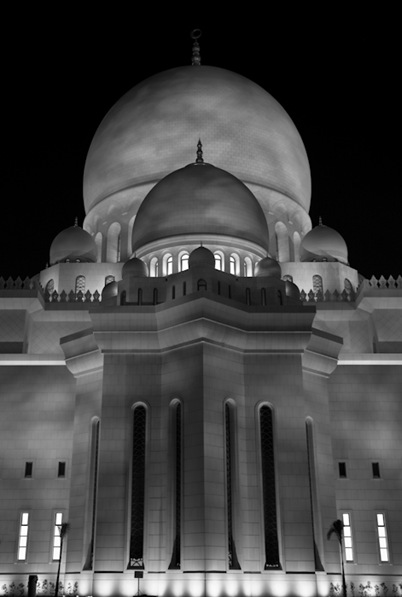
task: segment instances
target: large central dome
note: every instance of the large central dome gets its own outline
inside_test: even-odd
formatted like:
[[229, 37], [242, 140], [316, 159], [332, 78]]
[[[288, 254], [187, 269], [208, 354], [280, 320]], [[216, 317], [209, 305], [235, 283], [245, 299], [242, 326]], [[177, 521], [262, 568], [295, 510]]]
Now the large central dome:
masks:
[[168, 70], [143, 81], [128, 92], [113, 106], [100, 125], [94, 137], [87, 158], [84, 177], [84, 195], [86, 212], [106, 198], [141, 185], [153, 184], [186, 163], [193, 150], [194, 140], [201, 137], [204, 146], [208, 148], [208, 160], [218, 167], [228, 171], [247, 184], [260, 186], [279, 193], [300, 205], [305, 211], [309, 210], [311, 187], [309, 166], [303, 142], [290, 117], [274, 98], [259, 86], [241, 75], [220, 68], [204, 66], [189, 66]]

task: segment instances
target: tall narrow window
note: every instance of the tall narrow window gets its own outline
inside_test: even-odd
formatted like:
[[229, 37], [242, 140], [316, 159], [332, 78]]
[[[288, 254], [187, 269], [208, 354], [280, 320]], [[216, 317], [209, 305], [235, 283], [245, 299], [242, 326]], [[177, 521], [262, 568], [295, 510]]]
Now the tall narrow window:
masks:
[[347, 477], [346, 464], [345, 462], [339, 462], [338, 465], [339, 477], [341, 478], [345, 478]]
[[320, 545], [320, 523], [316, 474], [316, 468], [314, 442], [314, 434], [313, 421], [309, 416], [306, 420], [306, 435], [307, 445], [308, 467], [309, 480], [310, 500], [310, 504], [314, 549], [315, 571], [324, 571], [321, 559], [319, 547]]
[[263, 493], [264, 529], [265, 549], [265, 569], [281, 569], [279, 557], [279, 551], [277, 521], [276, 496], [274, 450], [273, 419], [272, 410], [268, 405], [263, 405], [260, 410], [261, 461], [262, 471]]
[[181, 511], [182, 467], [182, 424], [181, 403], [175, 403], [172, 421], [174, 444], [174, 460], [173, 464], [174, 476], [174, 517], [174, 539], [172, 556], [169, 569], [180, 569], [181, 565]]
[[226, 475], [227, 497], [227, 517], [228, 539], [228, 559], [229, 569], [233, 569], [240, 570], [240, 565], [237, 556], [233, 530], [233, 496], [234, 450], [234, 414], [233, 409], [229, 403], [226, 403], [225, 408], [225, 421], [226, 443]]
[[389, 562], [389, 553], [387, 532], [385, 519], [385, 515], [382, 513], [377, 513], [376, 517], [377, 521], [377, 530], [379, 547], [380, 557], [380, 562]]
[[179, 271], [184, 271], [188, 269], [189, 267], [189, 254], [187, 253], [183, 253], [180, 255], [179, 264]]
[[32, 478], [33, 472], [33, 462], [31, 461], [25, 463], [25, 478]]
[[238, 253], [234, 253], [230, 255], [230, 273], [233, 275], [239, 275], [240, 273], [240, 259]]
[[379, 463], [377, 462], [373, 462], [372, 465], [372, 470], [373, 478], [378, 479], [380, 478], [380, 470]]
[[63, 515], [61, 512], [57, 512], [55, 515], [53, 530], [53, 541], [52, 560], [56, 561], [60, 560], [61, 546], [61, 539], [60, 535], [61, 527], [63, 520]]
[[28, 539], [29, 521], [29, 512], [24, 512], [21, 514], [19, 530], [18, 549], [17, 559], [20, 561], [25, 561], [27, 554]]
[[245, 257], [244, 262], [243, 272], [244, 277], [251, 277], [252, 275], [252, 261], [250, 257]]
[[215, 264], [215, 269], [220, 270], [218, 271], [223, 271], [223, 257], [221, 253], [217, 252], [215, 254], [214, 252]]
[[133, 435], [132, 476], [131, 520], [130, 553], [129, 568], [144, 569], [144, 507], [145, 485], [145, 454], [146, 432], [146, 411], [145, 407], [141, 405], [134, 408]]
[[352, 562], [354, 561], [352, 532], [350, 514], [348, 513], [342, 513], [342, 521], [344, 526], [343, 529], [344, 540], [345, 560], [348, 562]]
[[173, 272], [173, 258], [171, 254], [165, 254], [163, 258], [163, 275], [168, 276], [172, 274]]
[[150, 276], [153, 277], [158, 277], [159, 273], [159, 264], [157, 256], [150, 259]]
[[66, 474], [66, 462], [64, 461], [59, 461], [58, 464], [58, 478], [64, 478]]
[[100, 428], [100, 421], [96, 419], [93, 421], [91, 431], [90, 460], [89, 496], [88, 501], [88, 514], [89, 528], [88, 543], [86, 559], [83, 569], [86, 570], [93, 570], [93, 559], [95, 538], [96, 520], [97, 489], [98, 485], [99, 450]]

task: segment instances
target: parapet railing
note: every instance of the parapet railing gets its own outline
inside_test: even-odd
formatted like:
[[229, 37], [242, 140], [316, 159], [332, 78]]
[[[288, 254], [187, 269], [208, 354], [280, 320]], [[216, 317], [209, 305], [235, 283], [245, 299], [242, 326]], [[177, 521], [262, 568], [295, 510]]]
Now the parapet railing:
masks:
[[[100, 303], [102, 299], [101, 294], [97, 289], [93, 292], [88, 290], [85, 292], [80, 291], [76, 292], [72, 290], [68, 293], [64, 290], [59, 293], [56, 290], [50, 293], [43, 289], [36, 277], [22, 279], [18, 277], [14, 279], [10, 277], [7, 280], [0, 276], [0, 290], [20, 291], [25, 290], [31, 291], [36, 290], [42, 295], [46, 303]], [[402, 275], [395, 278], [392, 275], [387, 278], [383, 276], [377, 278], [373, 276], [369, 279], [365, 279], [356, 291], [343, 289], [345, 290], [341, 291], [336, 290], [332, 292], [328, 290], [324, 292], [311, 290], [307, 292], [300, 290], [300, 298], [301, 302], [306, 303], [336, 302], [354, 302], [358, 293], [366, 289], [372, 288], [383, 289], [402, 289]]]

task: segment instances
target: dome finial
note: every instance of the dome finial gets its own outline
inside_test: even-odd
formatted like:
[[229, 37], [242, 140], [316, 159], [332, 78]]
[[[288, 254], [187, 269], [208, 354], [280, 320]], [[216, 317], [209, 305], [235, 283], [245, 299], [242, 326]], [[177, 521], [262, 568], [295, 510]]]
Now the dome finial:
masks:
[[323, 225], [322, 218], [323, 217], [319, 216], [319, 225], [322, 226]]
[[199, 66], [201, 65], [200, 46], [197, 40], [199, 39], [202, 33], [200, 29], [194, 29], [191, 33], [191, 38], [194, 40], [192, 48], [192, 65]]
[[74, 224], [75, 227], [78, 227], [78, 217], [75, 217]]
[[196, 163], [204, 163], [203, 156], [202, 144], [200, 138], [197, 144], [197, 156], [195, 164]]

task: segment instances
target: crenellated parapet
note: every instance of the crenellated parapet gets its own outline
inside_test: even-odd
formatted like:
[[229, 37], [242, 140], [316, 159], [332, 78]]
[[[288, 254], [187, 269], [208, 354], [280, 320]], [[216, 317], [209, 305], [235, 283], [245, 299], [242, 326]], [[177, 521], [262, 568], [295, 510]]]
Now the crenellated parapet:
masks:
[[36, 290], [39, 286], [38, 282], [36, 278], [32, 278], [26, 277], [24, 280], [19, 277], [14, 279], [10, 277], [6, 279], [0, 276], [0, 290]]
[[387, 278], [381, 275], [378, 279], [373, 275], [369, 280], [365, 280], [364, 283], [368, 283], [370, 287], [382, 288], [393, 289], [395, 288], [402, 289], [402, 276], [400, 275], [395, 279], [392, 275]]

